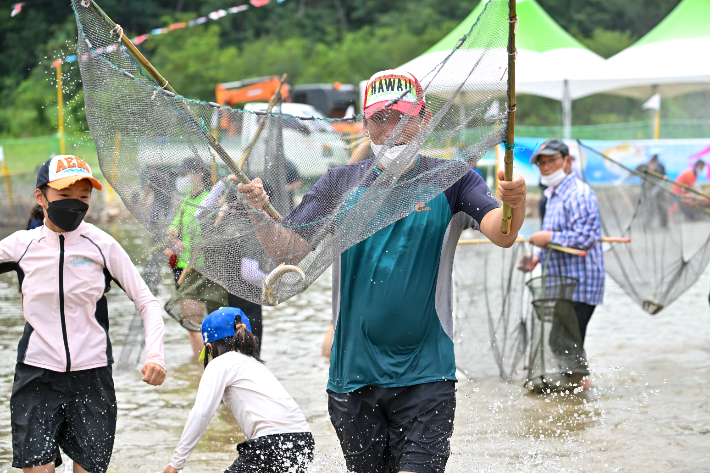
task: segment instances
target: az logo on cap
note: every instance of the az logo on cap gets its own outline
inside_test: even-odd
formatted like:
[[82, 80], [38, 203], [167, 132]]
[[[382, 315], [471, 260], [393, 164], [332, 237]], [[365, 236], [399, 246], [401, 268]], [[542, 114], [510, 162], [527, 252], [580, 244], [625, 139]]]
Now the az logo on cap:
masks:
[[71, 155], [59, 155], [53, 157], [42, 165], [38, 174], [37, 183], [36, 187], [40, 187], [46, 185], [58, 190], [63, 189], [82, 179], [86, 179], [90, 181], [93, 187], [98, 190], [102, 190], [102, 186], [100, 182], [93, 177], [90, 167], [86, 162], [75, 156]]

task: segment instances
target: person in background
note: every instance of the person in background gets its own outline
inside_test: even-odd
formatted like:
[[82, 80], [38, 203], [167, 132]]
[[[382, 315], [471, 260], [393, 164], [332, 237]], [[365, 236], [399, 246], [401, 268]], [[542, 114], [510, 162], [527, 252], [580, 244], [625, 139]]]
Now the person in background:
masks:
[[[653, 175], [656, 174], [666, 177], [666, 171], [665, 167], [660, 161], [658, 154], [654, 154], [646, 164], [641, 164], [636, 167], [635, 171], [645, 174], [645, 178], [651, 184], [643, 186], [646, 197], [651, 204], [649, 209], [658, 216], [660, 227], [667, 228], [669, 208], [673, 205], [672, 196], [662, 188], [656, 184], [662, 181], [660, 177]], [[651, 175], [648, 171], [655, 173]]]
[[[705, 162], [702, 160], [697, 160], [691, 168], [687, 169], [680, 173], [676, 180], [677, 183], [683, 184], [689, 187], [693, 187], [696, 185], [698, 177], [703, 171], [705, 167]], [[672, 187], [672, 193], [682, 197], [690, 192], [677, 184]]]
[[39, 206], [35, 206], [31, 209], [29, 218], [25, 230], [31, 230], [39, 227], [44, 224], [44, 214], [42, 208]]
[[[676, 183], [672, 188], [672, 193], [678, 196], [679, 200], [669, 209], [668, 214], [672, 216], [680, 209], [686, 217], [692, 220], [699, 217], [699, 211], [693, 203], [696, 198], [690, 197], [693, 193]], [[679, 174], [675, 181], [688, 187], [695, 187], [699, 176], [703, 171], [705, 167], [705, 163], [702, 159], [698, 159], [691, 168], [685, 170]]]
[[[202, 201], [195, 213], [195, 217], [203, 229], [209, 227], [211, 232], [219, 233], [224, 236], [229, 234], [234, 230], [230, 227], [231, 219], [241, 210], [241, 205], [235, 206], [237, 200], [235, 187], [238, 180], [233, 174], [216, 182], [209, 193]], [[251, 322], [252, 332], [261, 348], [263, 333], [263, 321], [262, 306], [232, 293], [227, 293], [227, 306], [241, 309]], [[244, 283], [249, 284], [251, 289], [261, 292], [262, 280], [266, 275], [261, 272], [258, 261], [242, 256], [239, 271], [239, 279]], [[239, 250], [235, 248], [235, 253]]]
[[[567, 153], [563, 155], [564, 169], [564, 173], [569, 174], [573, 172], [573, 158], [569, 153], [569, 149], [560, 139], [552, 138], [544, 142], [541, 147], [553, 146], [548, 149], [559, 149], [561, 153]], [[548, 198], [545, 192], [548, 186], [543, 183], [541, 178], [540, 186], [541, 196], [538, 202], [538, 213], [539, 211], [541, 226], [544, 221], [546, 210], [546, 206]]]
[[637, 166], [635, 170], [641, 172], [651, 171], [655, 173], [660, 175], [665, 176], [666, 174], [665, 166], [661, 163], [658, 154], [654, 154], [649, 160], [646, 164], [642, 164]]
[[24, 472], [53, 473], [62, 463], [61, 450], [74, 461], [73, 473], [104, 473], [108, 468], [115, 438], [117, 409], [112, 369], [113, 360], [106, 295], [114, 280], [125, 291], [141, 315], [145, 333], [146, 362], [142, 369], [144, 383], [156, 386], [162, 384], [166, 376], [163, 348], [164, 327], [159, 304], [142, 279], [127, 253], [110, 235], [84, 221], [93, 190], [101, 190], [103, 185], [93, 176], [89, 165], [75, 155], [58, 155], [46, 161], [37, 174], [35, 201], [43, 215], [44, 225], [28, 231], [19, 231], [0, 241], [0, 273], [17, 271], [22, 294], [22, 311], [26, 321], [24, 333], [19, 341], [10, 408], [14, 468], [22, 468]]
[[[167, 231], [169, 241], [165, 253], [171, 256], [178, 255], [174, 272], [179, 286], [173, 299], [166, 304], [166, 311], [181, 322], [184, 327], [188, 328], [194, 355], [197, 357], [202, 349], [202, 340], [199, 331], [199, 325], [207, 314], [227, 304], [227, 292], [222, 286], [208, 279], [188, 263], [201, 268], [205, 264], [204, 255], [199, 247], [202, 229], [195, 217], [196, 212], [207, 195], [212, 185], [210, 169], [198, 158], [186, 158], [178, 169], [176, 183], [176, 190], [185, 196], [183, 201]], [[178, 307], [173, 304], [176, 300]]]
[[179, 442], [169, 466], [165, 468], [164, 473], [175, 473], [185, 467], [187, 460], [205, 431], [221, 402], [229, 408], [247, 440], [237, 445], [238, 457], [224, 473], [306, 473], [313, 458], [314, 440], [305, 417], [294, 400], [260, 359], [259, 345], [251, 332], [249, 320], [240, 309], [224, 307], [208, 315], [202, 323], [203, 353], [205, 370], [201, 379], [195, 403], [189, 415]]
[[[593, 190], [585, 183], [578, 179], [571, 169], [569, 150], [563, 142], [554, 139], [546, 141], [533, 155], [530, 162], [539, 168], [541, 175], [541, 183], [547, 187], [545, 192], [547, 199], [546, 210], [541, 231], [531, 234], [529, 242], [541, 249], [537, 254], [524, 256], [521, 260], [519, 268], [524, 271], [532, 271], [541, 259], [548, 257], [547, 252], [551, 251], [547, 268], [549, 274], [559, 274], [577, 279], [578, 283], [572, 298], [582, 343], [585, 339], [587, 326], [597, 305], [602, 304], [605, 284], [604, 262], [601, 241], [601, 222], [596, 197]], [[549, 243], [584, 250], [588, 253], [585, 257], [545, 249]], [[574, 373], [570, 381], [585, 390], [592, 386], [584, 373]]]
[[151, 225], [156, 225], [160, 222], [168, 217], [170, 207], [172, 188], [165, 172], [162, 172], [158, 165], [153, 164], [148, 166], [148, 172], [145, 178], [145, 185], [144, 201], [151, 193], [153, 197], [151, 211]]
[[303, 181], [295, 165], [290, 161], [286, 159], [286, 169], [285, 173], [286, 179], [286, 189], [288, 193], [289, 197], [289, 211], [295, 207], [295, 191], [299, 189], [303, 186]]

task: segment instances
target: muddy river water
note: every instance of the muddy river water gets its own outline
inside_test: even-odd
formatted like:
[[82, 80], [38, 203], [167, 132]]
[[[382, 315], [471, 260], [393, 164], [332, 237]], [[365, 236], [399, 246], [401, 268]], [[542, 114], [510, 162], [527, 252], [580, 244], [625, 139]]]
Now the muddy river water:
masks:
[[[455, 431], [447, 471], [537, 472], [666, 471], [710, 471], [710, 309], [708, 305], [709, 271], [702, 279], [672, 305], [653, 318], [641, 310], [608, 278], [605, 305], [598, 307], [587, 330], [586, 350], [589, 356], [595, 389], [587, 395], [528, 395], [519, 383], [508, 384], [496, 379], [469, 379], [459, 376]], [[141, 383], [138, 368], [114, 369], [119, 411], [117, 436], [109, 472], [161, 472], [168, 463], [194, 399], [202, 368], [192, 361], [187, 332], [165, 314], [165, 351], [169, 374], [165, 383], [157, 388]], [[329, 362], [320, 356], [321, 343], [330, 319], [330, 275], [328, 271], [304, 293], [275, 308], [265, 309], [263, 359], [302, 408], [315, 435], [317, 450], [312, 472], [346, 472], [342, 454], [328, 417], [326, 391]], [[0, 275], [0, 472], [12, 472], [12, 454], [9, 405], [17, 347], [24, 325], [15, 274]], [[221, 472], [236, 458], [235, 444], [245, 440], [229, 411], [221, 405], [184, 472]], [[119, 353], [135, 309], [123, 292], [114, 288], [108, 296], [114, 354]], [[149, 238], [140, 227], [116, 226], [105, 228], [124, 245], [136, 262], [150, 245]], [[158, 297], [163, 303], [170, 297], [170, 278], [166, 270]], [[58, 471], [70, 471], [69, 462]]]

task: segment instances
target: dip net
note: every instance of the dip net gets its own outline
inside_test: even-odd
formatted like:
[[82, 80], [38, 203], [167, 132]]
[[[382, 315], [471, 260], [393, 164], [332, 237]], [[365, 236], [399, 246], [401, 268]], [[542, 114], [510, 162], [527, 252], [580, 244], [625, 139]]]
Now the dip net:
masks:
[[455, 292], [454, 323], [454, 338], [457, 368], [470, 378], [499, 378], [508, 381], [521, 379], [525, 377], [523, 368], [526, 360], [529, 337], [528, 319], [531, 311], [531, 298], [525, 286], [527, 275], [517, 269], [519, 259], [524, 255], [533, 251], [531, 245], [519, 242], [509, 249], [500, 248], [490, 243], [458, 244], [454, 263], [454, 288]]
[[517, 242], [509, 249], [498, 248], [486, 240], [460, 241], [454, 262], [455, 305], [454, 310], [454, 338], [457, 368], [470, 378], [485, 379], [498, 378], [507, 381], [525, 381], [530, 389], [568, 385], [570, 373], [588, 374], [587, 363], [572, 299], [577, 282], [574, 278], [565, 277], [561, 267], [544, 267], [543, 272], [525, 273], [518, 269], [519, 261], [525, 255], [539, 250], [529, 243]]
[[543, 269], [543, 275], [533, 278], [526, 283], [532, 295], [533, 315], [530, 319], [530, 338], [531, 342], [527, 367], [527, 383], [529, 387], [538, 389], [550, 386], [566, 386], [572, 373], [588, 374], [587, 363], [577, 317], [573, 305], [572, 297], [578, 282], [576, 279], [558, 274], [545, 274]]
[[697, 203], [686, 203], [680, 199], [684, 195], [696, 196], [690, 191], [677, 187], [663, 177], [650, 174], [643, 165], [633, 169], [622, 165], [590, 147], [582, 145], [585, 150], [602, 156], [606, 161], [608, 169], [620, 177], [615, 184], [593, 186], [598, 202], [603, 232], [607, 236], [630, 237], [631, 243], [605, 243], [605, 270], [638, 305], [651, 314], [657, 313], [677, 299], [701, 277], [710, 261], [710, 211]]
[[[242, 298], [262, 304], [275, 304], [303, 291], [345, 250], [410, 213], [456, 182], [488, 149], [503, 141], [508, 126], [508, 67], [509, 15], [508, 0], [492, 0], [450, 54], [420, 81], [427, 110], [422, 117], [403, 116], [374, 158], [344, 167], [350, 158], [349, 143], [363, 134], [363, 116], [339, 120], [282, 114], [278, 104], [272, 109], [247, 111], [187, 98], [174, 93], [166, 81], [159, 83], [147, 64], [121, 42], [124, 33], [92, 1], [73, 0], [78, 28], [78, 56], [84, 89], [86, 114], [103, 174], [137, 220], [190, 267]], [[268, 214], [245, 203], [234, 182], [224, 179], [231, 174], [261, 179], [275, 209]], [[392, 146], [408, 142], [391, 167], [381, 170], [376, 163]], [[414, 86], [390, 80], [383, 84], [406, 95], [416, 93]], [[180, 178], [198, 174], [200, 183]], [[298, 190], [289, 185], [298, 180], [302, 185]], [[323, 182], [303, 198], [320, 178]]]

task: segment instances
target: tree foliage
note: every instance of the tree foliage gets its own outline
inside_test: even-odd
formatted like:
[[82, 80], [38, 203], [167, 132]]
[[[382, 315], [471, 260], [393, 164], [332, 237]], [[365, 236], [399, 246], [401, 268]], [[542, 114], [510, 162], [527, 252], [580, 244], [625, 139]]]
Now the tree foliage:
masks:
[[[475, 6], [475, 2], [460, 0], [289, 0], [283, 3], [276, 2], [201, 25], [153, 37], [139, 47], [182, 95], [213, 101], [216, 83], [288, 72], [290, 84], [329, 82], [357, 83], [377, 71], [402, 64], [422, 53], [456, 26]], [[52, 0], [35, 0], [26, 4], [19, 16], [0, 15], [0, 136], [26, 136], [46, 134], [56, 130], [56, 80], [52, 60], [75, 52], [76, 30], [71, 9]], [[651, 29], [678, 4], [680, 0], [538, 0], [541, 6], [563, 27], [598, 54], [608, 57], [627, 47]], [[241, 0], [100, 0], [101, 6], [130, 36], [245, 2]], [[597, 96], [574, 102], [575, 123], [602, 123], [646, 118], [637, 100]], [[70, 129], [86, 131], [78, 65], [64, 64], [65, 115]], [[556, 125], [562, 121], [559, 102], [537, 97], [520, 97], [518, 118], [524, 124]], [[663, 109], [682, 114], [682, 105]]]

